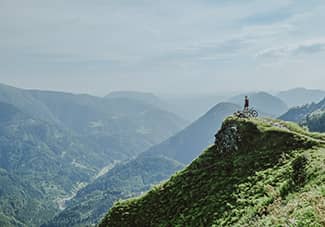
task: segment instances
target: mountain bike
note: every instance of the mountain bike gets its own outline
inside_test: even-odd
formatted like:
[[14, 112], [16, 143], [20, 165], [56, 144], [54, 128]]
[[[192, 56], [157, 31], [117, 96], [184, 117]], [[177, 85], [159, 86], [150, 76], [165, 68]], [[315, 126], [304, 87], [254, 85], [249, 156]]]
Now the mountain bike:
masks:
[[234, 113], [234, 115], [240, 118], [254, 118], [258, 117], [259, 114], [258, 113], [254, 108], [251, 108], [247, 110], [244, 109], [243, 111], [238, 111]]

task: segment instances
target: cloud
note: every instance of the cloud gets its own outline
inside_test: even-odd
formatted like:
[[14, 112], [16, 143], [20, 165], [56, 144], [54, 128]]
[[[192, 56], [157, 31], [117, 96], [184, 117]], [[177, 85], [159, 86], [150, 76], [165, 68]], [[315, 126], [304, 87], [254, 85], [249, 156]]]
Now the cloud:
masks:
[[291, 56], [304, 55], [312, 54], [321, 52], [325, 51], [325, 39], [320, 39], [318, 40], [309, 40], [294, 44], [295, 45], [289, 45], [273, 48], [265, 49], [259, 52], [256, 56], [259, 58], [275, 58]]
[[235, 55], [242, 49], [249, 45], [249, 40], [241, 39], [228, 39], [230, 40], [219, 41], [221, 42], [214, 41], [200, 42], [191, 44], [191, 45], [179, 48], [176, 49], [173, 54], [176, 57], [186, 59], [191, 59], [195, 60], [199, 59], [203, 60], [205, 59], [209, 60], [214, 59], [221, 59], [224, 57], [228, 58]]
[[[256, 62], [255, 55], [262, 58], [271, 57], [288, 57], [318, 53], [324, 50], [324, 42], [320, 40], [308, 43], [299, 41], [325, 36], [323, 27], [325, 5], [324, 1], [318, 0], [308, 1], [282, 0], [264, 1], [252, 0], [248, 1], [228, 0], [213, 1], [209, 0], [198, 1], [192, 0], [160, 0], [156, 1], [144, 0], [133, 1], [129, 0], [95, 0], [91, 1], [81, 0], [64, 1], [36, 0], [25, 1], [13, 0], [0, 0], [0, 81], [13, 81], [20, 86], [41, 87], [52, 85], [51, 81], [57, 81], [70, 86], [74, 90], [91, 87], [106, 93], [111, 89], [134, 90], [149, 89], [163, 91], [197, 90], [197, 82], [202, 80], [202, 87], [206, 86], [213, 91], [217, 89], [227, 89], [229, 76], [233, 75], [234, 81], [240, 81], [241, 77], [251, 77], [255, 82], [261, 75], [255, 74]], [[322, 62], [318, 63], [318, 59], [305, 58], [305, 62], [321, 72]], [[186, 83], [186, 89], [183, 82], [173, 87], [174, 80], [187, 81], [190, 76], [199, 80]], [[296, 65], [284, 64], [287, 71], [298, 69]], [[82, 80], [76, 87], [76, 79], [80, 76], [88, 79]], [[34, 79], [22, 79], [32, 75]], [[246, 86], [253, 86], [248, 81]], [[304, 75], [301, 70], [298, 75]], [[243, 80], [243, 85], [248, 80]]]

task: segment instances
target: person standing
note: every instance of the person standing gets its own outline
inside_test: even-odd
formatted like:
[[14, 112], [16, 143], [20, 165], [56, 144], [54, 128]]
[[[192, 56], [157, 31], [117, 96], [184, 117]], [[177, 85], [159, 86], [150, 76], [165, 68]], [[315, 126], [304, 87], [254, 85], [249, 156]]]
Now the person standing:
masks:
[[245, 96], [244, 108], [244, 112], [248, 112], [249, 108], [249, 101], [248, 96]]

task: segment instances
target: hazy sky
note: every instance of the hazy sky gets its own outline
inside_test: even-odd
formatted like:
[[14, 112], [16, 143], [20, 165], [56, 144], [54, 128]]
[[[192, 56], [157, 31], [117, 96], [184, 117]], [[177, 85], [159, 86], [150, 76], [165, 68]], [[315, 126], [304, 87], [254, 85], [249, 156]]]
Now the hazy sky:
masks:
[[255, 0], [91, 0], [0, 0], [0, 82], [14, 85], [20, 87], [85, 92], [102, 95], [114, 90], [137, 90], [170, 93], [192, 93], [249, 90], [277, 90], [300, 86], [325, 89], [325, 0]]

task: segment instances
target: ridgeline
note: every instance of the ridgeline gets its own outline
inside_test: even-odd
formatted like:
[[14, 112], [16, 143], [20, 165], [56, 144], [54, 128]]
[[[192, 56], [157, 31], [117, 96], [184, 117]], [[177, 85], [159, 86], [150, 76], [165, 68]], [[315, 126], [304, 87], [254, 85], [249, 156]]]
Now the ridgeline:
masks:
[[277, 225], [300, 226], [325, 226], [325, 134], [310, 133], [293, 123], [269, 119], [237, 119], [229, 116], [224, 122], [216, 137], [216, 143], [204, 151], [202, 155], [192, 162], [188, 167], [172, 176], [168, 181], [155, 187], [140, 197], [117, 202], [98, 226], [110, 226], [118, 227], [151, 226], [272, 226]]

